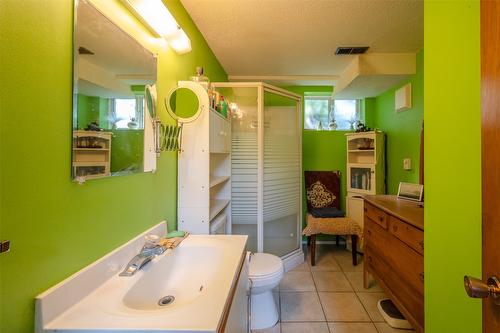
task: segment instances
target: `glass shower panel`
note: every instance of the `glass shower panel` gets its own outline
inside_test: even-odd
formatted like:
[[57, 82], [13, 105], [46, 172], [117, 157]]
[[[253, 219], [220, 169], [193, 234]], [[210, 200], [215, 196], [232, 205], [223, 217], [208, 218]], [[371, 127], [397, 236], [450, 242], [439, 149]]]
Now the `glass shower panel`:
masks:
[[279, 256], [285, 255], [299, 248], [299, 242], [300, 236], [298, 231], [300, 208], [300, 140], [298, 110], [298, 102], [293, 99], [279, 95], [270, 91], [264, 91], [264, 126], [263, 199], [263, 237], [264, 251]]
[[232, 118], [231, 124], [232, 128], [231, 171], [231, 187], [232, 191], [231, 198], [232, 230], [232, 234], [248, 235], [247, 251], [258, 252], [258, 229], [257, 225], [258, 219], [258, 105], [257, 103], [258, 91], [257, 87], [248, 88], [238, 87], [224, 88], [217, 89], [230, 103]]

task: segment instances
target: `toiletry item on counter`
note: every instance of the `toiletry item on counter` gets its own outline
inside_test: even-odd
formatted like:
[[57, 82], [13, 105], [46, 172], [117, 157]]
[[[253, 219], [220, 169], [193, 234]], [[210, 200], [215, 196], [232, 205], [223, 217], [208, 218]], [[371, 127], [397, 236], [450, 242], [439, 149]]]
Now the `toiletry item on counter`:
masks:
[[170, 232], [164, 237], [168, 239], [170, 238], [177, 237], [184, 237], [186, 233], [185, 231], [180, 231], [176, 230], [171, 232]]
[[189, 232], [179, 231], [174, 231], [169, 233], [165, 236], [166, 237], [159, 241], [159, 245], [164, 247], [167, 249], [172, 249], [178, 246], [185, 238], [189, 236]]
[[195, 75], [190, 77], [190, 80], [194, 82], [198, 82], [201, 85], [208, 91], [210, 86], [210, 81], [208, 77], [204, 75], [204, 72], [203, 67], [199, 66], [197, 67], [196, 68], [196, 73]]
[[219, 105], [218, 111], [226, 118], [227, 118], [227, 103], [224, 98], [225, 97], [221, 95], [220, 97], [220, 101], [218, 105]]

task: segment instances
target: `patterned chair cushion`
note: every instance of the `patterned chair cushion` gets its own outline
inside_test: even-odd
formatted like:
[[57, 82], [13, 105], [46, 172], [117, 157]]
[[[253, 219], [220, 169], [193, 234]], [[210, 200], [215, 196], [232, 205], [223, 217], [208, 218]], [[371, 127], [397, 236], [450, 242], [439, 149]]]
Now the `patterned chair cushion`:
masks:
[[362, 238], [362, 231], [360, 226], [353, 220], [347, 217], [327, 218], [316, 218], [310, 214], [307, 214], [307, 225], [303, 231], [303, 235], [308, 236], [315, 234], [345, 235], [356, 235]]

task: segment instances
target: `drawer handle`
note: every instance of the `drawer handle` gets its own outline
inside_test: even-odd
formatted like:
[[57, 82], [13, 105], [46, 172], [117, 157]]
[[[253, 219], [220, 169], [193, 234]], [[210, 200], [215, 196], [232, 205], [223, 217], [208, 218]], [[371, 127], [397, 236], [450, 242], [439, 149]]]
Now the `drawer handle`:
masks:
[[421, 280], [424, 281], [424, 272], [421, 272], [419, 275]]
[[424, 241], [421, 241], [418, 243], [422, 249], [423, 251], [424, 247]]
[[383, 216], [379, 216], [379, 218], [378, 218], [380, 222], [383, 222], [384, 219]]

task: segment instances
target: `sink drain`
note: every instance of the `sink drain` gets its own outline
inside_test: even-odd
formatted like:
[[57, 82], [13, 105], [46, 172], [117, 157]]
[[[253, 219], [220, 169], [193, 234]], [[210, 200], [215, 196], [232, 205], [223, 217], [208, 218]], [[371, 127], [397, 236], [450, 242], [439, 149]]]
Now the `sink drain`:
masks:
[[158, 304], [160, 306], [165, 306], [170, 304], [174, 302], [175, 298], [174, 296], [168, 295], [169, 296], [165, 296], [159, 299]]

